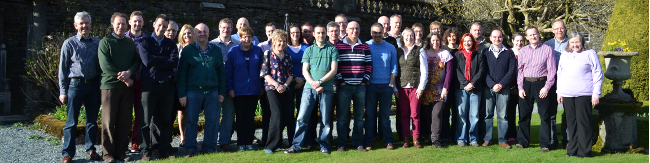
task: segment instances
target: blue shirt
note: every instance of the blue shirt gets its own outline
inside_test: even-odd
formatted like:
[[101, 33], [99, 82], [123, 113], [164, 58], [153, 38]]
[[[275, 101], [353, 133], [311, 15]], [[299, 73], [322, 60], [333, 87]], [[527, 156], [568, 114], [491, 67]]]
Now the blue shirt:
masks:
[[[240, 37], [239, 39], [239, 34], [237, 33], [232, 35], [231, 34], [231, 39], [234, 40], [238, 41], [236, 42], [241, 42]], [[252, 45], [258, 45], [260, 42], [256, 36], [253, 37]]]
[[304, 78], [303, 74], [302, 73], [302, 63], [301, 63], [303, 55], [305, 51], [309, 46], [309, 45], [305, 43], [301, 43], [303, 44], [300, 44], [300, 50], [296, 53], [288, 47], [285, 50], [285, 52], [291, 56], [292, 60], [293, 69], [292, 70], [294, 78], [300, 77], [298, 78]]
[[98, 48], [100, 39], [90, 36], [87, 38], [83, 38], [80, 33], [65, 40], [61, 49], [59, 68], [58, 75], [60, 91], [60, 95], [67, 95], [67, 92], [70, 80], [69, 78], [83, 78], [90, 79], [99, 76], [102, 72], [99, 66], [98, 53]]
[[370, 52], [372, 55], [372, 69], [370, 78], [369, 82], [373, 84], [389, 84], [391, 75], [392, 74], [398, 75], [397, 66], [397, 61], [398, 63], [397, 55], [395, 47], [391, 44], [385, 41], [381, 43], [376, 43], [371, 40], [366, 42], [370, 48]]
[[561, 54], [565, 52], [566, 47], [568, 44], [568, 39], [565, 35], [565, 39], [561, 42], [558, 42], [556, 38], [555, 37], [550, 40], [547, 41], [543, 43], [553, 48], [553, 52], [555, 56], [556, 61], [556, 65], [560, 64], [559, 63]]
[[157, 45], [161, 45], [162, 40], [166, 39], [165, 38], [164, 35], [159, 41], [155, 36], [153, 32], [152, 31], [151, 37], [155, 39], [154, 40], [159, 44]]
[[227, 55], [231, 48], [240, 44], [240, 42], [239, 40], [235, 40], [231, 38], [227, 45], [219, 38], [221, 37], [218, 37], [209, 42], [209, 43], [213, 44], [220, 48], [224, 64], [226, 64], [225, 63], [227, 59]]

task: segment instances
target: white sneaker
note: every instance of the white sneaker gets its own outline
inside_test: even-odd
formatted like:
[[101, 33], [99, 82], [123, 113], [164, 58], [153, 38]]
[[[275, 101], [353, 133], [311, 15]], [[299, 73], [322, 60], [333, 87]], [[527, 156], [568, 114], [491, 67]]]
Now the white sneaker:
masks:
[[254, 150], [252, 145], [246, 145], [245, 148], [246, 146], [246, 150]]
[[238, 146], [238, 150], [240, 151], [244, 151], [245, 147], [246, 146]]

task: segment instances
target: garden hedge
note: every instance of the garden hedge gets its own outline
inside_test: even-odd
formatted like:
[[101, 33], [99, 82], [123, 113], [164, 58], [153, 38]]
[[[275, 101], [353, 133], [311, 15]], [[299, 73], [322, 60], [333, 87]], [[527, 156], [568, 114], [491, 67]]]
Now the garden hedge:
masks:
[[[631, 89], [634, 93], [636, 99], [640, 101], [648, 101], [648, 84], [649, 80], [648, 71], [648, 58], [649, 60], [648, 49], [649, 45], [648, 38], [648, 0], [617, 0], [606, 34], [602, 49], [606, 49], [609, 42], [614, 42], [620, 40], [625, 42], [631, 51], [639, 52], [639, 56], [633, 57], [631, 63], [632, 78], [626, 81], [626, 84], [622, 87], [625, 89]], [[612, 91], [612, 87], [611, 80], [604, 78], [603, 85], [603, 93], [600, 95], [604, 95]], [[604, 70], [606, 69], [605, 65], [604, 58], [600, 56], [600, 60]]]

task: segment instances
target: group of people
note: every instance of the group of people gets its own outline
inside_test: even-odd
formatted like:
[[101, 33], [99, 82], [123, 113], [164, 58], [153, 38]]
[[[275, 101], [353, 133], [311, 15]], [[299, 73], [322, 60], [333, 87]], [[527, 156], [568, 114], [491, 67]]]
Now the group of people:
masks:
[[[427, 36], [421, 23], [402, 29], [401, 15], [382, 16], [370, 28], [370, 36], [362, 42], [360, 24], [341, 14], [326, 25], [291, 24], [286, 31], [277, 28], [273, 22], [264, 27], [268, 41], [260, 42], [245, 17], [238, 19], [235, 25], [237, 33], [231, 35], [234, 22], [228, 18], [221, 19], [218, 25], [219, 37], [209, 41], [210, 28], [202, 22], [194, 26], [186, 24], [181, 27], [161, 13], [153, 21], [153, 32], [149, 36], [141, 31], [144, 22], [141, 12], [135, 11], [130, 16], [117, 12], [111, 16], [112, 33], [101, 40], [90, 35], [91, 17], [87, 12], [78, 12], [73, 19], [78, 34], [64, 41], [59, 68], [60, 101], [68, 106], [68, 118], [64, 129], [63, 162], [71, 162], [75, 154], [75, 130], [81, 106], [86, 108], [86, 151], [88, 159], [109, 162], [132, 159], [125, 155], [129, 148], [129, 132], [133, 131], [131, 137], [131, 152], [141, 152], [143, 161], [150, 160], [154, 153], [163, 158], [173, 158], [177, 149], [171, 146], [173, 123], [178, 116], [181, 145], [186, 149], [185, 158], [199, 154], [196, 143], [199, 115], [202, 110], [205, 117], [204, 136], [200, 153], [213, 153], [218, 146], [225, 151], [231, 151], [230, 140], [235, 128], [237, 132], [237, 151], [253, 150], [255, 112], [259, 103], [263, 113], [263, 136], [260, 145], [267, 154], [282, 148], [283, 132], [286, 126], [290, 146], [283, 153], [297, 153], [318, 144], [322, 153], [329, 154], [333, 121], [337, 122], [338, 141], [335, 151], [344, 152], [348, 146], [363, 152], [373, 149], [372, 142], [381, 139], [386, 149], [394, 149], [396, 144], [389, 116], [394, 94], [397, 109], [396, 130], [402, 148], [422, 148], [425, 144], [440, 148], [445, 144], [484, 146], [492, 145], [493, 118], [497, 117], [498, 145], [510, 149], [509, 142], [517, 142], [514, 148], [528, 148], [530, 143], [530, 120], [535, 102], [541, 121], [539, 136], [541, 152], [546, 152], [558, 146], [555, 118], [558, 103], [564, 105], [568, 126], [564, 137], [568, 139], [567, 156], [589, 157], [591, 150], [590, 108], [598, 103], [602, 79], [602, 72], [596, 51], [586, 48], [584, 37], [575, 31], [566, 36], [566, 28], [562, 20], [552, 23], [554, 38], [542, 44], [537, 27], [526, 28], [525, 35], [515, 33], [512, 37], [513, 48], [506, 48], [503, 32], [497, 29], [490, 32], [489, 42], [482, 37], [483, 29], [479, 23], [471, 24], [469, 32], [462, 34], [457, 27], [444, 28], [439, 22], [432, 22]], [[97, 130], [97, 114], [101, 105], [101, 138], [102, 156], [98, 155], [94, 146]], [[517, 132], [515, 121], [517, 104], [519, 111], [519, 126]], [[136, 112], [133, 125], [131, 112]], [[486, 117], [479, 117], [479, 112], [484, 112]], [[317, 123], [321, 127], [317, 135]]]

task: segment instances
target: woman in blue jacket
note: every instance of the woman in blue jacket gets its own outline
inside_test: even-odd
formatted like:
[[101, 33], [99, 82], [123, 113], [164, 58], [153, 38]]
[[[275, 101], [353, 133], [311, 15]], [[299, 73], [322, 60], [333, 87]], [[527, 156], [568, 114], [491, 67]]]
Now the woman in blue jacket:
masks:
[[253, 150], [252, 144], [254, 137], [254, 120], [255, 112], [262, 89], [262, 81], [259, 75], [263, 58], [262, 57], [263, 52], [259, 47], [251, 44], [253, 39], [254, 34], [252, 29], [248, 27], [239, 30], [238, 34], [239, 34], [241, 42], [240, 44], [231, 48], [228, 54], [225, 66], [227, 78], [226, 90], [228, 91], [228, 95], [232, 97], [235, 109], [237, 119], [235, 125], [236, 125], [239, 149], [239, 151], [248, 150]]

